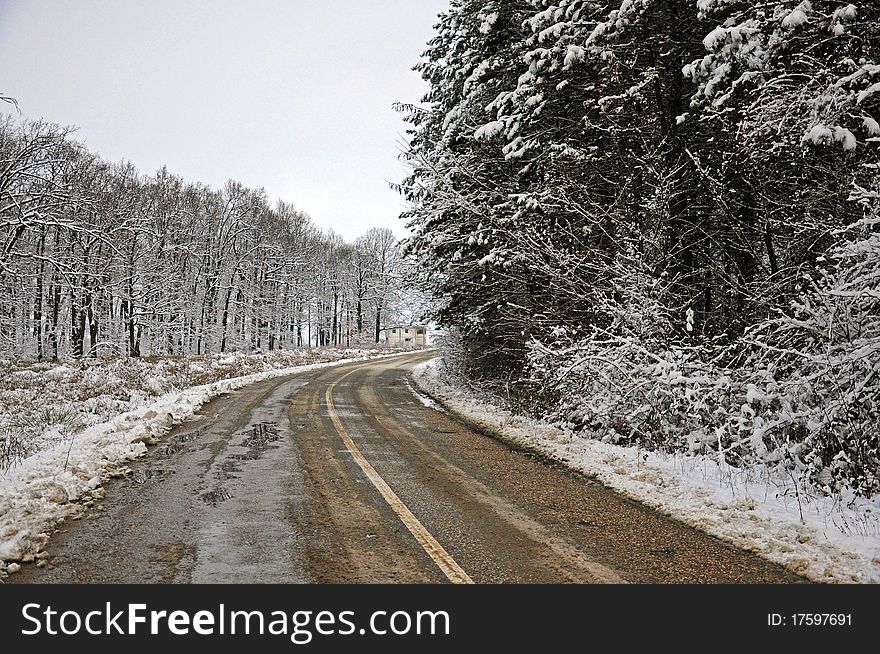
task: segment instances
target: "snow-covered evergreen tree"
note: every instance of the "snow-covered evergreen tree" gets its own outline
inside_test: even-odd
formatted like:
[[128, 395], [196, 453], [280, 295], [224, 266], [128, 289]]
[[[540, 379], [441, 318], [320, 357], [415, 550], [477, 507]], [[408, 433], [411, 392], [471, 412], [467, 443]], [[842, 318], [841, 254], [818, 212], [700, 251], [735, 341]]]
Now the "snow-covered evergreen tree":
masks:
[[[412, 176], [404, 186], [414, 233], [408, 244], [444, 307], [437, 317], [460, 335], [462, 371], [553, 418], [601, 438], [636, 440], [649, 446], [712, 452], [730, 462], [765, 464], [814, 484], [832, 474], [836, 491], [849, 484], [863, 494], [876, 488], [876, 427], [865, 444], [846, 437], [835, 450], [828, 432], [799, 420], [838, 401], [830, 390], [855, 371], [833, 364], [820, 374], [797, 365], [818, 353], [791, 324], [824, 324], [841, 311], [834, 284], [860, 284], [870, 299], [877, 280], [868, 273], [870, 234], [853, 242], [854, 230], [877, 230], [865, 216], [865, 198], [876, 189], [880, 148], [880, 6], [870, 1], [779, 0], [761, 4], [732, 0], [535, 0], [520, 2], [460, 1], [442, 18], [421, 70], [431, 89], [422, 107], [410, 107]], [[850, 324], [833, 348], [865, 355], [862, 373], [880, 363]], [[785, 350], [813, 355], [776, 361], [771, 355], [783, 333], [803, 339]], [[785, 391], [816, 375], [830, 378], [821, 392]], [[873, 309], [868, 302], [844, 322], [866, 327]], [[870, 407], [852, 424], [866, 428], [875, 415]], [[829, 458], [851, 456], [852, 465], [829, 466]], [[864, 396], [845, 392], [847, 411]], [[800, 407], [784, 428], [782, 416], [795, 404]], [[862, 259], [842, 255], [857, 250]]]

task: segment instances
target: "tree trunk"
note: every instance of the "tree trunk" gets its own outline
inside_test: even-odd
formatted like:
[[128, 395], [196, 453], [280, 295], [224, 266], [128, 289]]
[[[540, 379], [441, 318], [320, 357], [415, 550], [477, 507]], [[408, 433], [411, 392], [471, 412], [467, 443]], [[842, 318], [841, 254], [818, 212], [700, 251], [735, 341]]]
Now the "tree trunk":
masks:
[[233, 289], [231, 283], [229, 288], [227, 291], [224, 303], [224, 310], [223, 310], [221, 327], [222, 331], [222, 335], [220, 347], [220, 352], [225, 352], [227, 345], [227, 334], [229, 311], [230, 302]]
[[376, 310], [375, 335], [375, 342], [378, 343], [380, 342], [381, 323], [382, 304], [378, 302]]
[[36, 341], [37, 359], [41, 361], [44, 357], [43, 336], [43, 286], [45, 270], [45, 262], [43, 258], [45, 250], [45, 228], [41, 228], [40, 239], [38, 248], [38, 252], [40, 256], [40, 263], [36, 280], [35, 297], [33, 316], [33, 320], [34, 336]]
[[84, 310], [79, 307], [76, 298], [71, 298], [71, 352], [73, 357], [77, 358], [81, 358], [84, 353], [85, 323], [86, 318]]
[[97, 357], [97, 351], [99, 339], [99, 320], [94, 306], [96, 301], [93, 295], [89, 294], [86, 301], [87, 305], [86, 315], [88, 319], [90, 342], [89, 357]]
[[338, 337], [337, 333], [338, 323], [338, 292], [334, 290], [333, 297], [333, 302], [332, 325], [331, 330], [332, 338], [332, 342], [334, 346], [338, 346]]

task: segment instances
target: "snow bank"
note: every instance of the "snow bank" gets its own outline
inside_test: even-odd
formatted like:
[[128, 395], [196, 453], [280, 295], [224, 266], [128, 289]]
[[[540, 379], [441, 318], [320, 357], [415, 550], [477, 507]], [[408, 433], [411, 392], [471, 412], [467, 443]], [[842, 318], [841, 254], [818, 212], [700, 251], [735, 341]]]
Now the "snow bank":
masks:
[[514, 414], [486, 401], [485, 397], [441, 377], [436, 359], [416, 367], [413, 379], [423, 391], [476, 426], [514, 445], [531, 449], [598, 480], [610, 488], [681, 521], [781, 565], [814, 581], [838, 583], [880, 583], [880, 496], [845, 506], [828, 497], [796, 497], [793, 490], [756, 477], [753, 472], [719, 464], [704, 456], [671, 455], [615, 445], [579, 437], [547, 424]]
[[345, 357], [335, 350], [323, 354], [335, 360], [270, 370], [218, 381], [165, 394], [139, 408], [121, 414], [102, 424], [92, 425], [73, 437], [30, 456], [0, 475], [0, 578], [19, 569], [18, 561], [26, 562], [45, 557], [43, 551], [52, 529], [65, 519], [78, 514], [95, 499], [103, 497], [102, 485], [108, 478], [125, 474], [125, 463], [143, 456], [149, 444], [154, 444], [173, 427], [189, 419], [209, 400], [258, 381], [356, 361], [398, 355], [373, 351], [352, 351], [352, 356]]

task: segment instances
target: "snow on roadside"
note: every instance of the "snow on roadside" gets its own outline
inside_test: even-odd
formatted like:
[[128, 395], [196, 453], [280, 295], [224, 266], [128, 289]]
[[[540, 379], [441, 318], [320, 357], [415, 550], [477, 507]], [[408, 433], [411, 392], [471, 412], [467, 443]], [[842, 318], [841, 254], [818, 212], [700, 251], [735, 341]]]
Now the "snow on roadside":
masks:
[[855, 500], [848, 507], [829, 497], [798, 498], [782, 483], [759, 478], [755, 473], [717, 464], [707, 457], [658, 453], [614, 445], [580, 437], [543, 422], [519, 416], [488, 402], [486, 397], [442, 377], [437, 358], [416, 367], [413, 377], [418, 387], [441, 404], [478, 427], [514, 445], [531, 449], [602, 482], [605, 486], [701, 530], [779, 564], [814, 581], [836, 583], [880, 583], [880, 496], [867, 500]]
[[360, 350], [348, 349], [304, 347], [266, 352], [213, 354], [189, 357], [151, 357], [139, 358], [117, 357], [109, 359], [86, 358], [55, 363], [0, 360], [0, 471], [19, 460], [63, 441], [87, 427], [104, 423], [118, 415], [136, 409], [166, 393], [260, 372], [377, 353], [374, 348]]
[[0, 578], [19, 569], [19, 563], [46, 557], [43, 551], [53, 527], [82, 510], [84, 503], [103, 497], [102, 484], [111, 477], [125, 474], [125, 463], [145, 455], [148, 444], [155, 444], [171, 428], [191, 418], [203, 404], [218, 396], [262, 380], [363, 360], [398, 355], [376, 350], [350, 352], [354, 356], [344, 357], [334, 350], [329, 361], [268, 370], [165, 393], [153, 401], [99, 424], [89, 426], [72, 438], [36, 453], [0, 474]]
[[411, 384], [406, 381], [406, 387], [414, 397], [416, 397], [422, 405], [428, 408], [446, 413], [448, 413], [445, 407], [438, 403], [431, 397], [422, 393]]

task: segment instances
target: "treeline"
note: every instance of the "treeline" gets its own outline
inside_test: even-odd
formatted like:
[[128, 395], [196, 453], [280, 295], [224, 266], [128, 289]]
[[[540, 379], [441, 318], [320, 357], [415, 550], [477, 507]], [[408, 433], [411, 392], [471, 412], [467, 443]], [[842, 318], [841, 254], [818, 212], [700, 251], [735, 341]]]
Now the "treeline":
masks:
[[106, 162], [73, 139], [68, 129], [41, 122], [24, 122], [3, 116], [0, 129], [0, 356], [44, 359], [103, 355], [182, 355], [314, 345], [343, 346], [376, 342], [398, 295], [400, 259], [394, 234], [388, 229], [372, 229], [352, 244], [318, 229], [306, 214], [283, 202], [271, 207], [263, 190], [250, 189], [232, 180], [219, 190], [178, 178], [164, 168], [151, 177], [140, 174], [131, 164]]
[[441, 304], [437, 319], [459, 332], [458, 365], [471, 378], [504, 390], [539, 413], [597, 438], [707, 454], [737, 465], [754, 465], [832, 492], [873, 493], [880, 489], [880, 122], [880, 4], [872, 1], [606, 0], [452, 0], [418, 69], [431, 88], [422, 106], [404, 105], [412, 128], [408, 159], [414, 171], [400, 189], [412, 203], [410, 245]]

